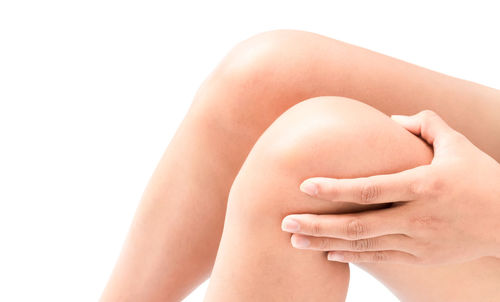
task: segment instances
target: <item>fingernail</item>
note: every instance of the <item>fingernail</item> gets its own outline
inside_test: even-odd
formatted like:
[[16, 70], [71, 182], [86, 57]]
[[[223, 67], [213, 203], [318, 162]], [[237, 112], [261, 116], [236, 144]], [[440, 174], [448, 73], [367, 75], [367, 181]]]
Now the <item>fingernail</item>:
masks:
[[335, 253], [331, 252], [329, 252], [327, 257], [329, 261], [338, 261], [342, 262], [344, 260], [344, 256], [340, 253], [336, 252]]
[[291, 242], [293, 247], [298, 248], [305, 248], [309, 246], [310, 245], [310, 241], [307, 238], [299, 236], [292, 236]]
[[300, 227], [299, 223], [295, 220], [290, 218], [285, 218], [282, 223], [282, 230], [285, 231], [290, 232], [294, 232], [299, 231]]
[[306, 181], [301, 184], [300, 189], [303, 192], [311, 196], [315, 196], [318, 192], [317, 184], [314, 183], [310, 181]]
[[392, 119], [397, 122], [401, 121], [402, 122], [406, 121], [410, 117], [403, 115], [391, 115], [391, 119]]

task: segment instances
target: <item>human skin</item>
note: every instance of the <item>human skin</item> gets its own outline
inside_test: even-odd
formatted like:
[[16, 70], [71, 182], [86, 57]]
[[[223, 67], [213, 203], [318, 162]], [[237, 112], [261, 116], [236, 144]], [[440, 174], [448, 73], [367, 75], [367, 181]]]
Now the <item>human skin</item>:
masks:
[[[441, 115], [451, 126], [465, 134], [476, 145], [496, 159], [500, 160], [500, 141], [490, 139], [500, 135], [499, 106], [500, 93], [494, 89], [441, 74], [323, 36], [301, 31], [280, 30], [259, 34], [236, 45], [201, 85], [186, 116], [169, 144], [144, 193], [119, 258], [100, 301], [179, 301], [210, 275], [222, 232], [228, 195], [231, 185], [250, 150], [264, 130], [280, 115], [295, 104], [312, 97], [332, 95], [344, 96], [360, 100], [387, 114], [412, 114], [424, 109], [432, 109]], [[399, 274], [412, 272], [411, 268], [399, 267]], [[384, 276], [384, 267], [377, 267], [378, 277]], [[348, 265], [335, 265], [342, 274]], [[339, 291], [345, 291], [344, 283], [339, 284]], [[475, 123], [476, 118], [481, 116], [481, 123]]]
[[[500, 235], [496, 230], [500, 229], [500, 164], [476, 147], [464, 136], [452, 129], [436, 114], [430, 111], [423, 111], [413, 116], [393, 116], [395, 120], [412, 133], [418, 135], [433, 147], [434, 156], [431, 164], [393, 174], [378, 175], [354, 179], [337, 179], [318, 177], [307, 179], [300, 185], [301, 190], [309, 195], [322, 200], [352, 202], [362, 204], [378, 204], [394, 202], [395, 216], [403, 217], [403, 224], [398, 220], [384, 221], [378, 217], [384, 211], [373, 211], [356, 215], [360, 230], [354, 239], [341, 232], [347, 229], [348, 219], [342, 215], [313, 215], [309, 214], [289, 215], [283, 221], [284, 230], [292, 233], [291, 242], [294, 247], [299, 248], [328, 251], [328, 259], [344, 262], [382, 262], [420, 264], [424, 265], [458, 263], [489, 256], [500, 259]], [[405, 252], [405, 258], [384, 256], [385, 250]], [[365, 220], [382, 222], [374, 225], [366, 226]], [[373, 255], [378, 255], [378, 259], [374, 259]]]
[[[359, 225], [353, 213], [362, 210], [381, 208], [381, 205], [361, 205], [352, 203], [315, 200], [299, 191], [298, 186], [302, 180], [313, 175], [322, 175], [326, 177], [349, 178], [396, 172], [430, 163], [432, 159], [432, 150], [427, 144], [404, 129], [380, 112], [362, 103], [349, 99], [334, 97], [319, 97], [300, 102], [281, 115], [262, 135], [252, 149], [235, 180], [230, 192], [223, 235], [205, 301], [343, 301], [345, 292], [342, 288], [346, 282], [338, 279], [346, 277], [346, 268], [332, 266], [341, 262], [327, 262], [325, 252], [294, 249], [290, 244], [290, 235], [280, 230], [281, 219], [291, 213], [308, 213], [317, 214], [346, 213], [347, 235], [356, 235]], [[499, 299], [498, 285], [500, 281], [500, 260], [485, 259], [478, 261], [444, 267], [411, 267], [386, 264], [384, 278], [394, 278], [387, 285], [404, 301], [487, 301]], [[373, 220], [363, 221], [366, 226], [377, 225], [376, 230], [383, 232], [388, 220], [404, 229], [409, 223], [404, 217], [397, 215], [399, 208], [383, 208]], [[384, 251], [384, 254], [375, 253], [375, 259], [381, 263], [386, 256], [411, 261], [415, 256], [399, 251]], [[377, 267], [363, 266], [369, 270], [377, 271]]]

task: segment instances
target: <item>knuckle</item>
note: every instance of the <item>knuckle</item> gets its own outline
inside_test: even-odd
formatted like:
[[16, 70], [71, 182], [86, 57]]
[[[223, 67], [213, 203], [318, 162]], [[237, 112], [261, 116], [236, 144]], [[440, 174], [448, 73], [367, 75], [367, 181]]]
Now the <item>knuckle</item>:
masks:
[[344, 259], [348, 262], [360, 262], [362, 259], [361, 253], [344, 253]]
[[361, 187], [360, 194], [360, 198], [359, 198], [362, 203], [367, 203], [376, 199], [380, 196], [381, 192], [381, 190], [380, 186], [376, 184], [371, 181], [366, 181]]
[[425, 110], [421, 111], [421, 117], [424, 124], [437, 117], [439, 116], [433, 111], [428, 109]]
[[358, 240], [355, 240], [351, 241], [351, 246], [352, 250], [357, 251], [364, 251], [372, 249], [374, 244], [372, 239], [362, 239]]
[[441, 194], [445, 190], [446, 186], [446, 182], [443, 178], [439, 177], [430, 177], [432, 178], [428, 178], [425, 192], [428, 196], [435, 197]]
[[352, 218], [346, 225], [345, 233], [348, 239], [355, 240], [361, 239], [366, 233], [366, 229], [365, 225], [360, 222], [358, 218]]
[[421, 230], [433, 230], [437, 229], [438, 225], [438, 220], [435, 216], [429, 215], [418, 215], [410, 219], [410, 221], [416, 229]]
[[428, 184], [429, 182], [427, 176], [426, 178], [416, 181], [412, 182], [409, 187], [409, 189], [411, 192], [413, 194], [417, 196], [427, 196], [428, 191], [429, 187]]
[[310, 230], [312, 235], [321, 235], [323, 231], [323, 229], [322, 224], [317, 221], [312, 221], [310, 224]]
[[434, 117], [438, 115], [434, 112], [435, 111], [428, 109], [424, 109], [426, 110], [422, 110], [421, 113], [423, 117]]
[[412, 195], [419, 196], [421, 195], [423, 191], [422, 186], [422, 181], [418, 180], [419, 181], [415, 180], [409, 184], [408, 189]]
[[321, 250], [330, 250], [330, 242], [328, 238], [319, 238], [317, 244], [317, 248]]
[[427, 133], [429, 132], [429, 128], [431, 124], [438, 116], [434, 111], [430, 110], [423, 110], [421, 113], [421, 132], [422, 134]]
[[446, 180], [442, 178], [437, 174], [425, 173], [421, 179], [417, 181], [413, 181], [409, 186], [410, 193], [417, 196], [430, 197], [435, 197], [441, 194], [445, 190], [446, 186]]
[[372, 258], [373, 262], [378, 263], [387, 261], [387, 257], [388, 257], [387, 253], [382, 251], [377, 251], [373, 253]]

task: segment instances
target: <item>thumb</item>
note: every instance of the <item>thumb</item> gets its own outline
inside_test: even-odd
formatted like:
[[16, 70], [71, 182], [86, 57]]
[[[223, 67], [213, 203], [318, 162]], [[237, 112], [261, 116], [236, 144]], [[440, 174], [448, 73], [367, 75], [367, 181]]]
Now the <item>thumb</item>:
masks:
[[440, 140], [450, 136], [455, 132], [444, 120], [433, 111], [429, 110], [424, 110], [412, 116], [398, 115], [392, 115], [391, 118], [396, 122], [414, 134], [420, 136], [431, 145], [435, 144], [437, 140]]

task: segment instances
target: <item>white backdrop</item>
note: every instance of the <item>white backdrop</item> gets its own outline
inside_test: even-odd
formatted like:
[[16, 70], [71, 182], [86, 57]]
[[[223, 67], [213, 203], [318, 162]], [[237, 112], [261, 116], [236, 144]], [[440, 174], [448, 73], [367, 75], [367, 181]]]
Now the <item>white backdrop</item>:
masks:
[[[361, 46], [448, 74], [500, 88], [500, 22], [493, 2], [425, 1], [121, 1], [100, 0], [74, 1], [45, 1], [1, 0], [0, 8], [0, 301], [97, 301], [117, 257], [142, 192], [156, 164], [185, 113], [199, 85], [225, 54], [238, 42], [262, 31], [283, 28], [308, 30]], [[348, 301], [397, 301], [386, 288], [361, 270], [353, 269]], [[185, 300], [193, 302], [201, 301], [206, 283]]]

